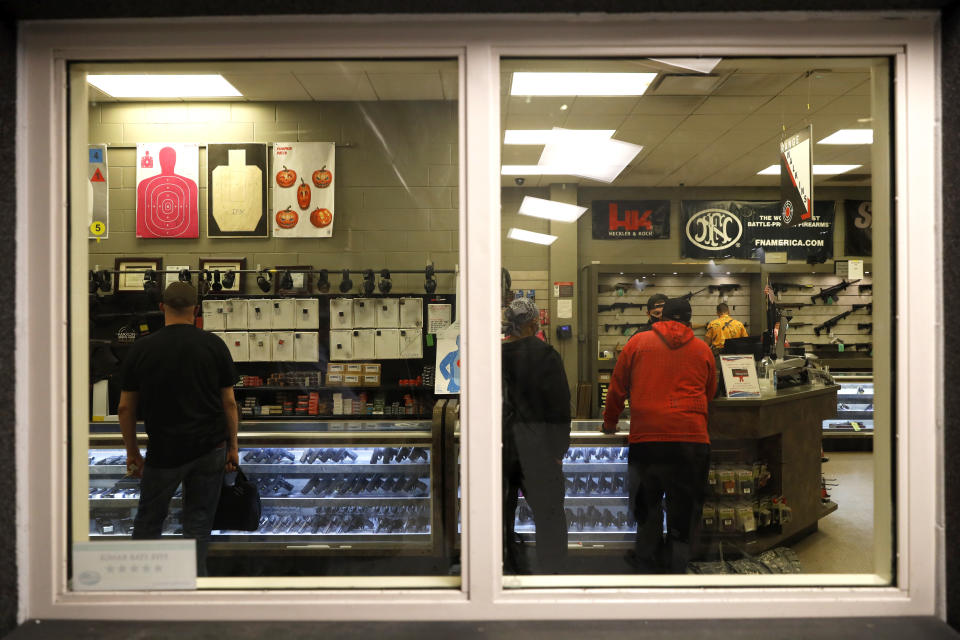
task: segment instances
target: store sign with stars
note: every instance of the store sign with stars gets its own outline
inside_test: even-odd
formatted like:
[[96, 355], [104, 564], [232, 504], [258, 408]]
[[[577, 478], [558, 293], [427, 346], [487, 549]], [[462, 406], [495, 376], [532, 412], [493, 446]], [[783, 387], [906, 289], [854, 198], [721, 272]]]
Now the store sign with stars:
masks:
[[78, 591], [131, 590], [183, 590], [196, 588], [196, 553], [194, 540], [150, 540], [136, 541], [122, 541], [74, 543], [73, 552], [73, 571], [72, 588]]

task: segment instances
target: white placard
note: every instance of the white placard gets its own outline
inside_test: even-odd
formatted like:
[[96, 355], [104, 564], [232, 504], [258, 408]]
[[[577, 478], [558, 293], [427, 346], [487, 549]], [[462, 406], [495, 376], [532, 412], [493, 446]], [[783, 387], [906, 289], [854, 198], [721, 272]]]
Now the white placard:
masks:
[[760, 390], [755, 361], [752, 355], [720, 355], [723, 377], [726, 389], [726, 398], [743, 398], [760, 397]]
[[435, 379], [435, 394], [441, 395], [460, 394], [460, 377], [461, 363], [459, 323], [455, 322], [437, 334], [437, 345]]
[[568, 319], [573, 317], [573, 309], [572, 305], [573, 301], [570, 299], [557, 299], [557, 319]]
[[849, 280], [859, 280], [863, 278], [864, 274], [864, 260], [841, 260], [835, 262], [835, 274]]
[[165, 272], [164, 287], [168, 286], [171, 284], [179, 281], [179, 272], [183, 270], [188, 270], [192, 267], [188, 265], [169, 265], [165, 267]]
[[195, 541], [191, 539], [172, 540], [132, 540], [73, 543], [73, 588], [78, 591], [149, 590], [191, 590], [196, 588], [196, 554]]
[[449, 304], [428, 304], [428, 326], [427, 333], [437, 333], [450, 326], [452, 317], [452, 306]]

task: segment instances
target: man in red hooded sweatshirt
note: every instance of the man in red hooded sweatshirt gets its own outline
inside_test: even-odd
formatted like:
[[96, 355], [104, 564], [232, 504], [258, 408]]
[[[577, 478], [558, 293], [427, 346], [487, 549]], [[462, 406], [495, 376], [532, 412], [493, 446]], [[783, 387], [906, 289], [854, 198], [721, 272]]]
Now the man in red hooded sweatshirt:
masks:
[[[654, 324], [652, 330], [633, 335], [618, 358], [606, 398], [603, 433], [614, 434], [627, 396], [630, 400], [630, 424], [628, 468], [630, 506], [637, 522], [635, 550], [627, 556], [628, 562], [641, 573], [685, 572], [701, 513], [709, 466], [710, 442], [707, 427], [708, 405], [716, 390], [715, 356], [704, 342], [695, 338], [690, 326], [691, 308], [688, 301], [676, 297], [665, 302], [661, 321]], [[663, 516], [666, 509], [667, 537], [663, 538]]]

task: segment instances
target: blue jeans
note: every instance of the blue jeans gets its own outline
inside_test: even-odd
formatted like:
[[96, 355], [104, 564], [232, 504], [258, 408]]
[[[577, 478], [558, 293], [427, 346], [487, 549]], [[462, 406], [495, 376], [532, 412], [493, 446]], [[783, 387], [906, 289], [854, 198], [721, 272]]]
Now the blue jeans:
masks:
[[158, 468], [145, 465], [140, 487], [140, 498], [134, 522], [133, 539], [157, 539], [161, 537], [163, 523], [168, 513], [170, 501], [179, 485], [183, 485], [183, 507], [182, 511], [183, 537], [196, 539], [197, 576], [207, 576], [206, 559], [210, 536], [224, 475], [226, 458], [226, 447], [220, 447], [183, 465], [173, 468]]

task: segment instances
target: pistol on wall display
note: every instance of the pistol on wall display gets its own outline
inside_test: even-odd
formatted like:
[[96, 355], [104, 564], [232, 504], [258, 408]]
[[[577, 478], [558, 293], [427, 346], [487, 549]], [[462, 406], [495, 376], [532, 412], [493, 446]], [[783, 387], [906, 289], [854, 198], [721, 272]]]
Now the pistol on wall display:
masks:
[[872, 293], [873, 289], [873, 283], [863, 284], [858, 285], [858, 289], [860, 294], [868, 293]]
[[811, 296], [811, 302], [815, 303], [818, 298], [826, 304], [832, 304], [836, 302], [836, 296], [838, 294], [859, 281], [859, 279], [857, 280], [849, 281], [843, 280], [839, 283], [830, 287], [821, 289], [819, 294]]

